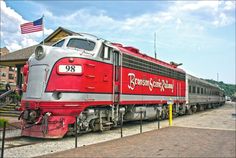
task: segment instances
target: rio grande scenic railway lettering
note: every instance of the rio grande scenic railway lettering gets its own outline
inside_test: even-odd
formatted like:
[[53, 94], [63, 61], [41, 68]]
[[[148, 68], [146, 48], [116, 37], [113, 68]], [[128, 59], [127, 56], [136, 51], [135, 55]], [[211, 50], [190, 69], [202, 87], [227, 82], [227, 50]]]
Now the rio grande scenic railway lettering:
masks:
[[149, 90], [152, 91], [154, 87], [155, 88], [160, 88], [160, 91], [164, 91], [166, 89], [171, 89], [173, 93], [174, 85], [175, 84], [171, 84], [166, 80], [160, 80], [156, 81], [151, 78], [149, 80], [137, 78], [136, 77], [134, 73], [130, 73], [128, 74], [130, 81], [130, 82], [128, 86], [129, 89], [134, 90], [136, 86], [142, 86], [149, 87]]

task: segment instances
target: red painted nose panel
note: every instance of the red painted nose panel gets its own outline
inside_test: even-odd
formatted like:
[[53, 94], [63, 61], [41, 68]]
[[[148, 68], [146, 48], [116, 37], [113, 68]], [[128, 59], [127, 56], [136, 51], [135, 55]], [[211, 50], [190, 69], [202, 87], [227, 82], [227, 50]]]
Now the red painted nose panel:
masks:
[[[46, 92], [62, 91], [69, 92], [86, 92], [107, 93], [112, 93], [112, 65], [92, 60], [77, 58], [72, 58], [75, 60], [72, 62], [68, 59], [70, 58], [64, 58], [60, 60], [54, 65], [54, 66], [49, 78], [46, 90]], [[80, 65], [82, 68], [82, 73], [80, 74], [71, 72], [71, 68], [74, 68], [73, 64], [74, 65]], [[62, 69], [63, 73], [58, 73], [58, 69], [61, 64]], [[68, 68], [68, 72], [66, 72], [67, 70]], [[65, 66], [70, 65], [67, 67]]]

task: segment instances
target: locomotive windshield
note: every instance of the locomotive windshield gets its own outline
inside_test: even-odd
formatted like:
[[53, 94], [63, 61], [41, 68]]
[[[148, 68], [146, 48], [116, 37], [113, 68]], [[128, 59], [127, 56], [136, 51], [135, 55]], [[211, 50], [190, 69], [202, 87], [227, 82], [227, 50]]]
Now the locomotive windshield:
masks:
[[67, 45], [67, 47], [71, 47], [75, 48], [82, 49], [89, 51], [92, 51], [94, 49], [95, 45], [96, 44], [92, 41], [83, 39], [71, 38], [73, 39], [70, 39]]
[[62, 47], [65, 41], [66, 40], [62, 40], [58, 42], [53, 45], [53, 47]]

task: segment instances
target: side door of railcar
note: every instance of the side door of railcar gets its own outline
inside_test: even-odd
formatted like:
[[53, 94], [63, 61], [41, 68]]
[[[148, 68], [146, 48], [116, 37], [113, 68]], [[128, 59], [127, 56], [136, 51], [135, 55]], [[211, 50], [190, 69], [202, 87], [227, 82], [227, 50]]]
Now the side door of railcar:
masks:
[[113, 53], [113, 102], [116, 103], [114, 104], [119, 103], [120, 99], [120, 90], [121, 84], [120, 86], [121, 74], [121, 54], [118, 50], [114, 50]]
[[120, 91], [121, 87], [120, 83], [121, 77], [121, 52], [118, 50], [113, 48], [109, 45], [104, 45], [104, 51], [102, 55], [102, 58], [105, 59], [110, 59], [111, 56], [112, 68], [112, 98], [111, 98], [113, 103], [115, 104], [119, 103], [120, 99]]

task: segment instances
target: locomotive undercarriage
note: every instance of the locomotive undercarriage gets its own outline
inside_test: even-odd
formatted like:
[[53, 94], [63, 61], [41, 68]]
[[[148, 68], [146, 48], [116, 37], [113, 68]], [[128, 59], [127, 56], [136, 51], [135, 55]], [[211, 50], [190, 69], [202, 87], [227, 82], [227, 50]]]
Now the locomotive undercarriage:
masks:
[[[80, 114], [77, 118], [77, 133], [85, 133], [95, 131], [103, 131], [108, 130], [112, 128], [117, 127], [121, 124], [121, 119], [125, 122], [132, 121], [136, 121], [140, 120], [141, 116], [141, 111], [143, 112], [142, 117], [143, 120], [157, 120], [159, 115], [159, 120], [167, 119], [169, 116], [168, 104], [163, 104], [161, 105], [110, 105], [101, 107], [101, 106], [90, 107], [86, 109], [82, 112]], [[38, 116], [40, 112], [36, 112], [32, 110], [25, 110], [21, 116], [28, 123], [27, 128], [36, 125], [40, 126], [40, 130], [42, 130], [42, 127], [46, 127], [44, 133], [55, 128], [54, 126], [49, 128], [49, 124], [53, 123], [57, 123], [57, 127], [63, 127], [63, 123], [61, 122], [59, 117], [51, 120], [48, 119], [51, 118], [50, 113], [46, 113], [43, 117], [43, 115]], [[214, 103], [208, 104], [203, 104], [173, 104], [173, 117], [178, 117], [176, 116], [187, 114], [191, 114], [200, 111], [217, 107], [221, 105], [221, 103]], [[68, 135], [72, 135], [75, 134], [75, 128], [76, 130], [75, 123], [72, 122], [67, 124], [68, 129], [67, 132]], [[36, 123], [35, 121], [39, 122], [42, 121], [42, 123]]]
[[199, 103], [187, 105], [188, 109], [187, 107], [186, 112], [188, 114], [192, 114], [197, 112], [206, 110], [207, 109], [213, 109], [223, 105], [225, 103], [221, 102], [217, 102], [213, 103], [207, 103], [209, 104], [203, 103]]
[[[81, 113], [77, 119], [77, 133], [84, 133], [94, 131], [101, 131], [108, 130], [121, 124], [122, 117], [124, 122], [132, 121], [136, 121], [140, 120], [141, 116], [141, 111], [143, 112], [142, 119], [145, 120], [157, 120], [159, 115], [159, 119], [166, 119], [169, 117], [168, 114], [169, 113], [167, 104], [163, 104], [165, 105], [131, 105], [127, 106], [113, 105], [102, 107], [90, 107], [86, 109]], [[186, 110], [186, 108], [185, 104], [174, 104], [173, 107], [173, 116], [176, 117], [176, 116], [185, 114]], [[70, 126], [69, 124], [69, 130], [68, 135], [74, 134], [75, 128], [76, 130], [75, 124], [71, 124]]]
[[[136, 121], [140, 120], [141, 111], [143, 112], [142, 119], [145, 120], [158, 120], [158, 115], [160, 120], [168, 119], [169, 117], [169, 112], [167, 103], [162, 105], [132, 105], [126, 106], [112, 105], [104, 107], [90, 107], [84, 111], [80, 114], [77, 120], [78, 129], [77, 133], [84, 133], [92, 131], [101, 131], [108, 130], [119, 125], [120, 125], [122, 116], [124, 122], [132, 121]], [[202, 111], [220, 106], [223, 104], [218, 103], [220, 104], [194, 104], [190, 105], [182, 104], [173, 104], [173, 117], [176, 117], [181, 115], [190, 114], [194, 113], [198, 111]], [[70, 125], [68, 134], [74, 134], [75, 128], [75, 124], [71, 125]], [[158, 114], [159, 111], [159, 115]]]

